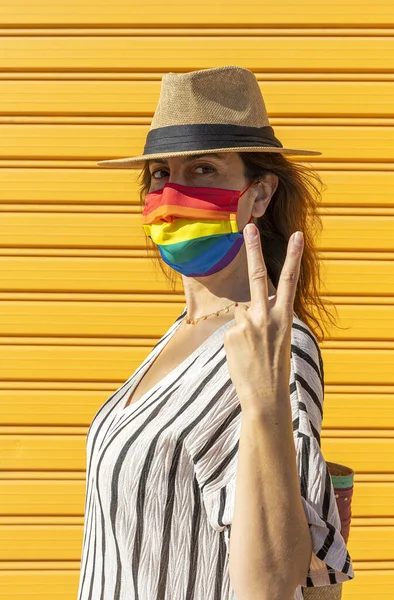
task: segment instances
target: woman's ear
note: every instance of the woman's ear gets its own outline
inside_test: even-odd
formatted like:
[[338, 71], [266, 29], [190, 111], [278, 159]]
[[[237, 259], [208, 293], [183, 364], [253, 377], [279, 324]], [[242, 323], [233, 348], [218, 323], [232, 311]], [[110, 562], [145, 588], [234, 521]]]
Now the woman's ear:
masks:
[[252, 217], [257, 218], [262, 217], [267, 208], [272, 197], [277, 189], [279, 180], [277, 175], [273, 173], [267, 173], [262, 180], [258, 183], [258, 191], [254, 203], [252, 210]]

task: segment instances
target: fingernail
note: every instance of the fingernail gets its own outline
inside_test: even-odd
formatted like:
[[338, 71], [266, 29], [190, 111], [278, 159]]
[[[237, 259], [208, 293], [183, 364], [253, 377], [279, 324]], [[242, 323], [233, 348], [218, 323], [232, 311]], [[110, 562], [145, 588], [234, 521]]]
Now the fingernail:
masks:
[[252, 239], [257, 236], [257, 228], [253, 225], [247, 224], [244, 229], [244, 235], [245, 235], [247, 239]]
[[294, 243], [297, 245], [301, 246], [303, 242], [303, 233], [299, 231], [297, 231], [294, 236], [293, 239]]

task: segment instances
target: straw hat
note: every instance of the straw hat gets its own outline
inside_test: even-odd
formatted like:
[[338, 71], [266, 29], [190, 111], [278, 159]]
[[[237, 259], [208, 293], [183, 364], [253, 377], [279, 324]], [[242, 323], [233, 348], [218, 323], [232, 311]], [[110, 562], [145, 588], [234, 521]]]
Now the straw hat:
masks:
[[215, 68], [194, 71], [180, 74], [171, 72], [163, 76], [159, 99], [146, 140], [143, 154], [138, 156], [100, 161], [99, 166], [114, 168], [142, 168], [146, 160], [174, 156], [183, 156], [199, 153], [255, 151], [280, 153], [290, 155], [318, 155], [322, 152], [284, 148], [281, 142], [275, 137], [273, 128], [270, 126], [265, 104], [256, 78], [252, 71], [238, 66], [224, 66]]

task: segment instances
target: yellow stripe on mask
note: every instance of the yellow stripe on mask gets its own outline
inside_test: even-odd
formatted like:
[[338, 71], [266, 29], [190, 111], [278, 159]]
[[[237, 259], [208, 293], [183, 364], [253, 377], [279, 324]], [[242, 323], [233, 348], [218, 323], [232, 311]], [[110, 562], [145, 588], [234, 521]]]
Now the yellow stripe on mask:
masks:
[[224, 221], [206, 221], [192, 222], [188, 219], [177, 218], [172, 223], [166, 222], [161, 222], [150, 224], [144, 224], [143, 227], [145, 232], [156, 244], [161, 245], [174, 244], [194, 239], [215, 235], [220, 235], [238, 232], [238, 226], [236, 220]]

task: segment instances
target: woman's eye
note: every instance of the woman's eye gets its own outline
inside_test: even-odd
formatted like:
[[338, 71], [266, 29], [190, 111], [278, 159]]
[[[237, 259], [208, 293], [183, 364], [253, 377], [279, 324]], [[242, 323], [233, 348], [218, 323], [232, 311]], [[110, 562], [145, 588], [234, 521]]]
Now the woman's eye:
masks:
[[168, 173], [168, 172], [162, 169], [158, 169], [158, 170], [152, 172], [151, 177], [153, 177], [154, 179], [158, 179], [161, 177], [155, 177], [156, 172], [157, 173], [164, 172]]
[[195, 168], [198, 168], [207, 169], [211, 171], [211, 172], [215, 172], [215, 169], [212, 167], [208, 165], [200, 165]]
[[[168, 176], [168, 171], [164, 169], [159, 169], [152, 172], [151, 177], [155, 179], [161, 179], [161, 177], [155, 177], [156, 173], [166, 173]], [[215, 172], [215, 169], [212, 167], [208, 165], [199, 165], [195, 168], [198, 169], [207, 169], [211, 171], [211, 172]]]

